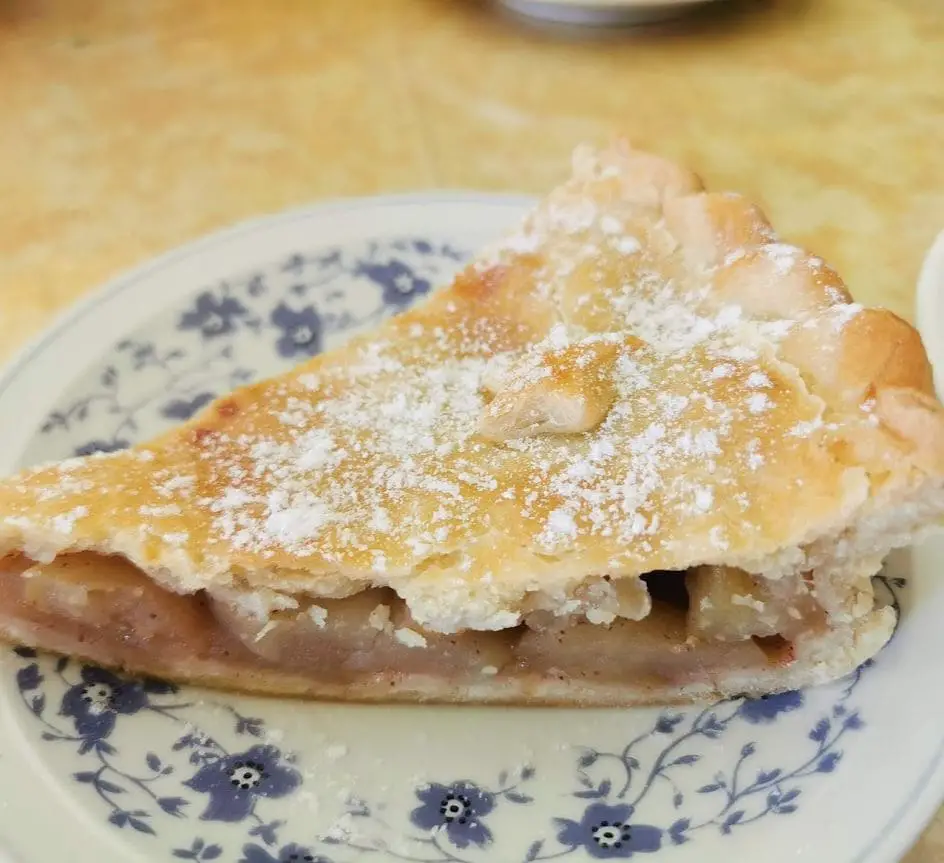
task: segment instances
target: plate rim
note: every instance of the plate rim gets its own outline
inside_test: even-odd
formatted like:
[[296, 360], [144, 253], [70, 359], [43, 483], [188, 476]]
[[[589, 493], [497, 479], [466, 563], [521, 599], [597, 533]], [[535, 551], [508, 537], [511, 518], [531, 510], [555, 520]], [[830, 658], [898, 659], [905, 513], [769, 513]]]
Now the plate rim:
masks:
[[[188, 257], [198, 255], [216, 245], [265, 229], [335, 212], [408, 205], [477, 203], [504, 206], [522, 211], [536, 199], [534, 195], [459, 189], [447, 189], [335, 198], [278, 212], [253, 216], [216, 229], [159, 252], [87, 289], [84, 295], [52, 316], [38, 332], [19, 346], [0, 368], [0, 397], [35, 358], [55, 342], [56, 338], [117, 295], [132, 288], [142, 279]], [[848, 863], [885, 863], [900, 859], [917, 841], [944, 801], [944, 740], [943, 736], [926, 769], [883, 827]], [[916, 323], [932, 354], [939, 360], [939, 376], [944, 372], [944, 334], [929, 336], [937, 311], [944, 320], [944, 234], [943, 230], [937, 237], [924, 262], [915, 295]], [[8, 849], [4, 841], [0, 846], [0, 860], [13, 860]]]
[[102, 281], [87, 288], [87, 292], [53, 314], [39, 330], [16, 349], [0, 366], [0, 397], [4, 394], [18, 373], [45, 348], [49, 341], [109, 299], [131, 287], [142, 278], [170, 264], [178, 262], [218, 243], [234, 239], [242, 235], [315, 216], [364, 208], [447, 203], [479, 202], [524, 208], [536, 200], [536, 196], [525, 193], [492, 192], [458, 188], [359, 196], [336, 197], [315, 203], [246, 218], [197, 236], [145, 258], [142, 262], [121, 270]]
[[[866, 863], [872, 853], [890, 840], [895, 861], [900, 859], [920, 838], [944, 803], [944, 739], [908, 799], [904, 801], [872, 844], [863, 850], [853, 863]], [[944, 394], [944, 272], [944, 229], [935, 236], [923, 260], [917, 281], [914, 298], [915, 325], [923, 341], [934, 371], [936, 387], [939, 394]], [[913, 828], [913, 832], [904, 828], [909, 825]], [[905, 814], [909, 808], [913, 814]]]

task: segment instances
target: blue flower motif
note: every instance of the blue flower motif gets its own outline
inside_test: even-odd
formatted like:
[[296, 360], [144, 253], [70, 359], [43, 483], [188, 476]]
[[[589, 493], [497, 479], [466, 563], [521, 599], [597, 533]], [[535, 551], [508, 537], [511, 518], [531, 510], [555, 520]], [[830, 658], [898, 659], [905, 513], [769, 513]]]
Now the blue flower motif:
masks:
[[162, 414], [165, 418], [183, 421], [189, 419], [193, 416], [202, 408], [211, 402], [214, 398], [214, 394], [209, 392], [202, 392], [189, 399], [176, 399], [166, 404], [162, 410]]
[[211, 292], [203, 292], [197, 296], [195, 307], [181, 315], [178, 326], [182, 330], [199, 330], [206, 339], [225, 335], [234, 331], [236, 327], [236, 321], [247, 314], [247, 309], [238, 301], [230, 297], [217, 298]]
[[365, 276], [382, 288], [382, 297], [385, 304], [398, 308], [410, 305], [416, 296], [428, 293], [431, 288], [431, 282], [420, 277], [408, 266], [399, 260], [393, 259], [386, 264], [361, 262], [355, 271], [355, 275]]
[[264, 294], [268, 290], [264, 275], [260, 273], [255, 273], [249, 280], [247, 284], [247, 293], [252, 297], [258, 297]]
[[568, 819], [556, 819], [561, 826], [557, 837], [559, 842], [572, 848], [583, 847], [591, 857], [601, 859], [628, 858], [638, 853], [651, 853], [659, 851], [662, 845], [663, 831], [653, 826], [628, 823], [634, 811], [632, 806], [624, 804], [614, 806], [599, 802], [588, 806], [579, 822]]
[[201, 837], [196, 837], [189, 848], [179, 848], [173, 850], [173, 856], [178, 859], [197, 861], [201, 863], [218, 859], [223, 854], [223, 848], [217, 844], [207, 844]]
[[300, 355], [313, 356], [322, 350], [323, 321], [314, 306], [308, 306], [296, 311], [281, 302], [271, 313], [270, 321], [283, 332], [275, 347], [281, 356], [290, 358]]
[[833, 772], [840, 761], [842, 756], [842, 752], [830, 752], [820, 759], [816, 767], [816, 772], [829, 773]]
[[465, 780], [448, 785], [432, 783], [416, 790], [416, 795], [422, 804], [413, 810], [410, 817], [413, 824], [424, 830], [444, 830], [449, 840], [458, 848], [465, 848], [472, 844], [482, 847], [492, 841], [492, 833], [481, 820], [495, 808], [496, 796]]
[[857, 711], [847, 715], [843, 722], [843, 727], [849, 730], [859, 730], [865, 725]]
[[672, 734], [678, 724], [680, 724], [685, 718], [683, 714], [670, 715], [664, 714], [658, 718], [654, 731], [661, 734]]
[[296, 252], [285, 260], [281, 267], [282, 271], [292, 273], [296, 275], [301, 275], [305, 268], [306, 262], [304, 255]]
[[38, 688], [43, 681], [43, 677], [40, 672], [38, 664], [34, 663], [18, 670], [16, 676], [16, 680], [18, 688], [22, 692], [30, 691]]
[[803, 695], [801, 691], [793, 690], [781, 693], [763, 696], [756, 699], [746, 699], [739, 708], [739, 712], [742, 718], [753, 724], [769, 723], [775, 721], [781, 714], [791, 712], [803, 706]]
[[96, 453], [109, 453], [119, 451], [130, 447], [130, 442], [124, 439], [114, 439], [110, 441], [100, 440], [96, 439], [76, 448], [73, 454], [80, 457], [92, 455]]
[[77, 733], [88, 741], [102, 740], [109, 736], [115, 726], [119, 715], [133, 715], [150, 705], [144, 682], [123, 680], [111, 672], [92, 666], [83, 666], [81, 672], [81, 682], [70, 687], [63, 697], [60, 708], [60, 714], [72, 718]]
[[332, 863], [329, 859], [321, 855], [316, 855], [308, 848], [292, 843], [285, 846], [278, 852], [278, 856], [275, 856], [266, 849], [258, 845], [250, 844], [245, 845], [242, 850], [242, 857], [238, 863]]
[[301, 775], [285, 762], [279, 749], [270, 745], [257, 745], [244, 752], [219, 758], [205, 763], [192, 778], [184, 782], [186, 786], [209, 795], [209, 801], [200, 819], [230, 822], [241, 821], [251, 813], [258, 798], [280, 798], [292, 793], [301, 783]]

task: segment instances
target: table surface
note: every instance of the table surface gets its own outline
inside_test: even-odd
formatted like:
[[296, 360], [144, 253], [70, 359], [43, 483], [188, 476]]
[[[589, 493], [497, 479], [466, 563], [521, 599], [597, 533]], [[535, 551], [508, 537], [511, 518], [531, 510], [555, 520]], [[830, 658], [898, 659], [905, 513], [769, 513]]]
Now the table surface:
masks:
[[[49, 323], [52, 316], [110, 276], [158, 252], [238, 219], [337, 196], [445, 187], [542, 192], [563, 175], [571, 148], [581, 140], [604, 141], [615, 133], [694, 166], [712, 187], [740, 190], [760, 202], [784, 237], [817, 251], [842, 273], [858, 299], [911, 316], [915, 280], [923, 253], [944, 223], [944, 6], [939, 0], [728, 0], [712, 4], [681, 25], [662, 30], [581, 38], [526, 29], [473, 0], [137, 0], [130, 4], [102, 0], [1, 0], [0, 19], [0, 361]], [[944, 863], [944, 812], [906, 859], [907, 863]]]

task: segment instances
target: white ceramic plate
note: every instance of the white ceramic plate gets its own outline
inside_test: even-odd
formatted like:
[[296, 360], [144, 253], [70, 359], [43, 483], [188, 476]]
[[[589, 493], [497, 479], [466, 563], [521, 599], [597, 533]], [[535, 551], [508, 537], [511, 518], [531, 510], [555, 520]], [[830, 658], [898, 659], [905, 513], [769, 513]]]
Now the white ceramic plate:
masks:
[[613, 26], [630, 26], [667, 20], [683, 14], [694, 7], [712, 0], [498, 0], [502, 5], [516, 15], [552, 24], [598, 27]]
[[[941, 543], [895, 558], [883, 587], [902, 604], [898, 635], [877, 661], [838, 685], [748, 702], [736, 700], [691, 709], [589, 710], [350, 706], [252, 699], [124, 679], [77, 663], [3, 648], [0, 661], [0, 837], [16, 863], [123, 863], [182, 860], [257, 863], [300, 861], [499, 861], [626, 859], [711, 863], [726, 861], [884, 863], [897, 859], [932, 814], [944, 793], [944, 651]], [[464, 256], [517, 218], [525, 201], [470, 193], [345, 201], [243, 225], [173, 252], [112, 283], [50, 330], [0, 379], [0, 469], [126, 444], [183, 419], [216, 394], [249, 378], [277, 371], [409, 304], [457, 268]]]

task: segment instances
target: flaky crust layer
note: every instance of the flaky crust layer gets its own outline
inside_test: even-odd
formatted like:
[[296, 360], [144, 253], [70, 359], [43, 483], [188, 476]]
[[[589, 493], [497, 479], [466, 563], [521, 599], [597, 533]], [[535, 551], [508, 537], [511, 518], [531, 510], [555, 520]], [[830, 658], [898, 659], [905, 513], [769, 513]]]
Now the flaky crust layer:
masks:
[[779, 241], [759, 209], [737, 195], [704, 192], [697, 175], [619, 143], [602, 151], [578, 149], [572, 178], [551, 193], [512, 235], [485, 253], [427, 302], [371, 332], [282, 376], [237, 390], [182, 427], [130, 451], [33, 469], [0, 485], [0, 554], [20, 551], [39, 561], [81, 549], [125, 556], [156, 581], [177, 592], [224, 589], [340, 598], [376, 585], [395, 589], [419, 625], [436, 632], [512, 627], [531, 611], [621, 614], [617, 585], [647, 572], [723, 564], [772, 578], [808, 572], [839, 578], [875, 571], [884, 553], [939, 519], [944, 507], [944, 411], [932, 395], [929, 363], [916, 331], [891, 313], [855, 306], [840, 278], [815, 256]]

